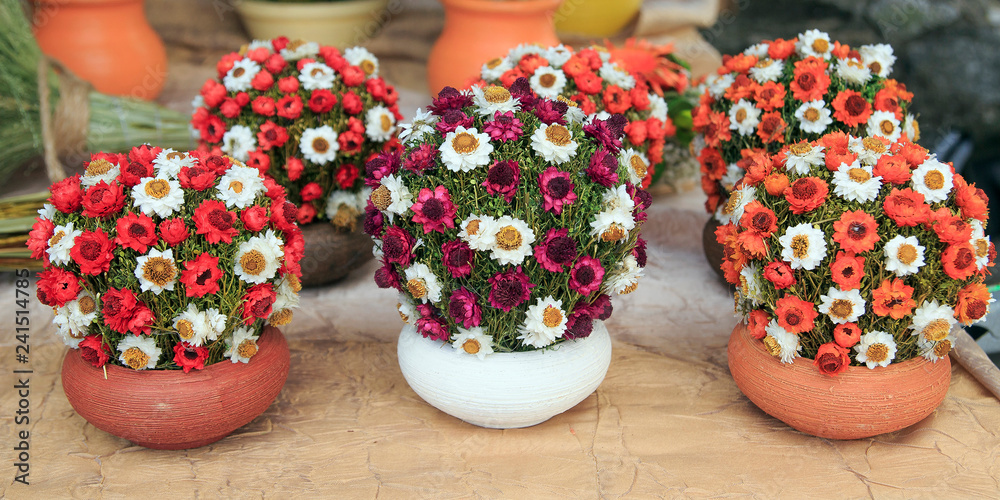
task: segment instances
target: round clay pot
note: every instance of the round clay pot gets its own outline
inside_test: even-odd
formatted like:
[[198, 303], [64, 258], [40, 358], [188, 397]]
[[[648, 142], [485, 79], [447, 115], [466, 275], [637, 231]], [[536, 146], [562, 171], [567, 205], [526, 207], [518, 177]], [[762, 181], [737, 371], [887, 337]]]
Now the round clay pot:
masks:
[[493, 353], [483, 359], [457, 351], [451, 344], [423, 338], [412, 325], [405, 325], [400, 333], [397, 351], [401, 371], [411, 388], [428, 403], [442, 411], [474, 425], [490, 428], [520, 428], [538, 424], [577, 405], [595, 391], [606, 375], [611, 359], [611, 341], [603, 322], [595, 321], [592, 335], [583, 339], [565, 341], [550, 349], [511, 353]]
[[80, 78], [91, 83], [97, 91], [107, 94], [128, 96], [139, 99], [153, 100], [160, 94], [167, 78], [167, 59], [163, 43], [146, 19], [143, 0], [33, 0], [34, 8], [32, 26], [41, 51], [58, 61]]
[[553, 28], [553, 15], [562, 0], [533, 0], [511, 1], [477, 0], [440, 0], [445, 10], [445, 23], [443, 31], [431, 50], [428, 61], [428, 83], [430, 94], [435, 96], [445, 85], [462, 89], [472, 78], [478, 78], [482, 65], [494, 58], [505, 56], [509, 49], [523, 43], [534, 43], [547, 47], [560, 43]]
[[943, 400], [950, 384], [951, 366], [948, 356], [933, 362], [921, 357], [872, 369], [854, 366], [834, 377], [821, 374], [811, 360], [799, 357], [791, 364], [785, 364], [767, 353], [762, 342], [751, 337], [745, 324], [741, 323], [734, 328], [728, 346], [729, 368], [738, 387], [760, 409], [796, 429], [815, 436], [836, 439], [859, 439], [899, 430], [919, 422], [935, 410]]
[[716, 241], [715, 230], [722, 225], [713, 217], [710, 217], [706, 223], [703, 230], [703, 248], [706, 259], [709, 265], [718, 276], [725, 280], [723, 271], [722, 273], [721, 265], [725, 256], [724, 246]]
[[305, 286], [321, 286], [341, 280], [351, 271], [360, 267], [373, 257], [372, 249], [374, 244], [370, 236], [363, 232], [363, 218], [359, 218], [354, 231], [341, 231], [326, 221], [310, 223], [301, 227], [305, 244], [304, 255], [300, 263], [302, 270], [301, 283]]
[[641, 0], [619, 0], [611, 3], [605, 0], [573, 0], [564, 2], [559, 8], [555, 16], [555, 27], [560, 36], [568, 36], [576, 38], [597, 39], [602, 39], [616, 34], [638, 15], [642, 2]]
[[284, 35], [292, 40], [299, 39], [337, 47], [341, 49], [363, 44], [379, 33], [391, 17], [384, 11], [389, 0], [363, 0], [316, 2], [274, 2], [251, 0], [244, 0], [234, 5], [249, 33], [254, 39], [267, 41]]
[[258, 340], [259, 352], [247, 363], [231, 363], [228, 359], [188, 373], [178, 370], [149, 370], [137, 371], [115, 365], [96, 368], [83, 359], [77, 350], [70, 350], [65, 357], [62, 369], [62, 385], [67, 398], [77, 413], [97, 428], [145, 447], [157, 449], [185, 449], [199, 447], [218, 441], [263, 413], [276, 398], [284, 384], [289, 370], [290, 356], [286, 340], [278, 328], [267, 326]]

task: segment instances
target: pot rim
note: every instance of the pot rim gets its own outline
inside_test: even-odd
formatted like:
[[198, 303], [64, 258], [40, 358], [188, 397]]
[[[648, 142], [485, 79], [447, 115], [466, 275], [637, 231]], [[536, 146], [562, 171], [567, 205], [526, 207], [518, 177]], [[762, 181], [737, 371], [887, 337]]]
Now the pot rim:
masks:
[[317, 17], [340, 17], [357, 16], [385, 8], [389, 0], [355, 0], [320, 2], [273, 2], [258, 0], [244, 0], [234, 6], [241, 15], [249, 15], [253, 17], [268, 18], [275, 20], [292, 20], [306, 17], [311, 19]]
[[563, 0], [531, 0], [507, 1], [500, 2], [493, 0], [439, 0], [446, 9], [453, 8], [473, 12], [489, 14], [517, 13], [526, 14], [534, 14], [552, 11], [553, 12], [559, 7]]

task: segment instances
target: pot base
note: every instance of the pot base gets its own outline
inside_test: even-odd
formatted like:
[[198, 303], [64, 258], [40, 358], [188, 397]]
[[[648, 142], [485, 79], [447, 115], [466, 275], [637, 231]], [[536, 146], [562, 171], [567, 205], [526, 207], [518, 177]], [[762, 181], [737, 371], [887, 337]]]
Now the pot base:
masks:
[[305, 253], [300, 263], [302, 270], [301, 282], [303, 286], [310, 287], [325, 285], [344, 279], [351, 271], [360, 267], [373, 258], [372, 248], [374, 244], [370, 236], [363, 232], [363, 218], [359, 217], [355, 230], [347, 232], [341, 231], [328, 222], [316, 222], [301, 226], [305, 247]]

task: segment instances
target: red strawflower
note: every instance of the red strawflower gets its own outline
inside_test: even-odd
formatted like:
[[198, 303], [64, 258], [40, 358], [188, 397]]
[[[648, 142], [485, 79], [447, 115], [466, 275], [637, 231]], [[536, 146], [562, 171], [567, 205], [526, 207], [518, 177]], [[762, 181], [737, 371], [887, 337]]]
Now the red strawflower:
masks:
[[414, 213], [412, 221], [423, 225], [424, 235], [434, 231], [445, 233], [446, 227], [453, 229], [456, 210], [448, 191], [444, 186], [437, 186], [433, 191], [428, 188], [422, 188], [411, 208]]
[[262, 174], [266, 174], [270, 166], [270, 156], [259, 148], [249, 153], [247, 162], [246, 160], [246, 166], [257, 169]]
[[631, 121], [625, 128], [625, 132], [630, 142], [634, 145], [639, 145], [646, 141], [648, 135], [647, 130], [646, 122], [637, 120], [635, 121]]
[[476, 299], [475, 295], [464, 287], [455, 291], [451, 296], [449, 300], [448, 314], [456, 324], [460, 325], [466, 329], [475, 327], [480, 325], [482, 320], [482, 310]]
[[504, 112], [496, 111], [494, 115], [493, 119], [486, 122], [484, 128], [484, 133], [490, 135], [491, 139], [503, 142], [519, 139], [523, 132], [523, 124], [519, 119], [515, 117], [513, 112], [508, 111]]
[[731, 132], [729, 128], [729, 119], [727, 115], [721, 112], [709, 112], [707, 116], [707, 124], [702, 128], [707, 146], [715, 148], [721, 148], [721, 143], [731, 140]]
[[80, 352], [81, 358], [97, 368], [103, 367], [110, 358], [110, 348], [104, 344], [103, 336], [99, 335], [87, 335], [78, 345]]
[[172, 247], [184, 241], [190, 235], [184, 219], [180, 217], [175, 218], [163, 220], [159, 225], [159, 231], [160, 237]]
[[801, 299], [793, 295], [786, 295], [776, 301], [775, 312], [779, 325], [790, 333], [797, 334], [809, 331], [814, 328], [814, 321], [818, 314], [813, 303]]
[[347, 190], [352, 188], [359, 176], [360, 172], [357, 166], [351, 163], [347, 163], [340, 166], [335, 174], [335, 178], [340, 188], [344, 190]]
[[793, 78], [789, 85], [795, 99], [804, 102], [823, 99], [832, 81], [826, 73], [827, 64], [824, 60], [816, 57], [808, 57], [795, 63]]
[[151, 331], [150, 325], [155, 321], [152, 313], [145, 303], [138, 299], [131, 289], [125, 288], [120, 290], [110, 286], [108, 290], [101, 297], [103, 323], [116, 332], [123, 334], [131, 333], [135, 335], [143, 334], [150, 335]]
[[273, 200], [271, 207], [271, 221], [276, 229], [287, 232], [297, 229], [296, 223], [298, 208], [292, 203], [283, 199]]
[[256, 97], [252, 102], [251, 108], [254, 113], [264, 116], [274, 116], [276, 113], [274, 100], [269, 97], [261, 95]]
[[313, 204], [309, 203], [303, 203], [299, 208], [297, 213], [296, 222], [301, 225], [309, 224], [313, 221], [316, 216], [318, 212], [316, 208]]
[[701, 168], [701, 173], [709, 179], [713, 181], [719, 181], [725, 175], [727, 168], [726, 162], [722, 157], [718, 149], [708, 147], [704, 147], [698, 158]]
[[779, 290], [787, 288], [796, 284], [794, 272], [787, 263], [780, 261], [772, 261], [767, 264], [763, 271], [764, 278], [771, 282], [775, 288]]
[[[269, 90], [274, 84], [274, 77], [268, 70], [260, 70], [251, 81], [251, 86], [256, 90], [262, 92]], [[272, 111], [273, 113], [273, 106]]]
[[298, 180], [301, 176], [303, 172], [304, 168], [302, 161], [298, 158], [289, 158], [286, 163], [284, 167], [288, 175], [290, 181], [294, 181]]
[[[268, 56], [264, 64], [265, 69], [272, 74], [280, 74], [284, 70], [287, 65], [287, 61], [278, 53], [275, 53]], [[275, 49], [279, 51], [281, 49]]]
[[459, 240], [450, 240], [442, 244], [442, 261], [451, 276], [455, 278], [464, 277], [470, 275], [473, 269], [473, 261], [476, 254], [465, 241]]
[[742, 158], [736, 162], [739, 167], [743, 169], [746, 173], [742, 182], [747, 185], [755, 186], [761, 182], [774, 171], [774, 163], [764, 150], [755, 150], [745, 149], [741, 151]]
[[911, 180], [911, 170], [905, 159], [900, 156], [887, 154], [881, 156], [873, 168], [873, 175], [882, 177], [883, 182], [899, 185], [905, 184]]
[[31, 259], [43, 259], [43, 264], [48, 265], [49, 261], [47, 251], [50, 241], [54, 233], [54, 224], [48, 219], [38, 217], [33, 225], [28, 237], [27, 246], [31, 251]]
[[208, 349], [203, 346], [195, 346], [182, 341], [174, 345], [173, 350], [175, 354], [173, 360], [176, 365], [183, 369], [184, 373], [188, 373], [193, 369], [200, 370], [204, 369], [204, 364], [208, 357], [209, 353]]
[[70, 252], [72, 260], [80, 266], [80, 273], [84, 274], [97, 275], [108, 271], [113, 255], [114, 245], [103, 230], [99, 228], [93, 231], [85, 231], [75, 238], [73, 247]]
[[[385, 229], [385, 233], [382, 239], [382, 251], [386, 262], [398, 264], [402, 266], [408, 266], [412, 260], [413, 256], [412, 252], [415, 240], [409, 232], [395, 225], [391, 225]], [[467, 260], [471, 260], [472, 255], [468, 255]]]
[[885, 199], [883, 206], [884, 212], [899, 226], [913, 227], [926, 222], [930, 214], [930, 208], [925, 202], [924, 196], [920, 193], [908, 188], [903, 189], [893, 188], [889, 195]]
[[985, 223], [988, 213], [988, 200], [985, 192], [981, 189], [976, 188], [974, 184], [968, 184], [964, 177], [956, 174], [953, 177], [954, 190], [956, 203], [961, 211], [962, 217], [966, 219], [975, 219]]
[[814, 364], [822, 374], [830, 376], [834, 376], [846, 371], [850, 364], [850, 357], [847, 349], [833, 342], [829, 342], [820, 346], [814, 359]]
[[363, 104], [359, 96], [351, 90], [342, 95], [341, 104], [345, 112], [354, 115], [359, 114], [363, 109]]
[[790, 184], [788, 176], [782, 173], [774, 172], [767, 176], [764, 180], [765, 189], [770, 196], [782, 196], [785, 190]]
[[211, 114], [204, 121], [199, 129], [201, 141], [202, 140], [208, 143], [216, 143], [220, 142], [227, 129], [224, 121], [218, 116]]
[[968, 242], [972, 236], [972, 226], [968, 224], [965, 220], [953, 214], [948, 207], [942, 207], [937, 210], [932, 211], [929, 222], [940, 240], [949, 244], [955, 244], [963, 242]]
[[735, 77], [734, 81], [724, 93], [724, 97], [734, 102], [737, 102], [741, 99], [751, 99], [757, 86], [756, 82], [752, 80], [745, 74], [740, 74]]
[[766, 311], [758, 309], [750, 312], [747, 319], [747, 325], [750, 335], [754, 338], [759, 340], [764, 338], [766, 335], [766, 327], [770, 321], [770, 317]]
[[54, 266], [42, 271], [38, 276], [38, 278], [36, 294], [42, 304], [52, 307], [62, 307], [68, 302], [76, 299], [81, 289], [79, 277], [67, 270]]
[[867, 122], [872, 113], [872, 109], [870, 103], [858, 92], [851, 90], [842, 90], [833, 101], [834, 112], [833, 117], [850, 127], [857, 127]]
[[310, 182], [305, 185], [300, 191], [300, 195], [304, 203], [313, 201], [322, 197], [323, 195], [322, 187], [318, 183], [314, 182]]
[[270, 315], [272, 311], [272, 306], [276, 298], [276, 294], [271, 283], [262, 283], [249, 288], [246, 293], [242, 298], [243, 306], [242, 316], [244, 324], [248, 325], [252, 323], [257, 319], [267, 319]]
[[485, 179], [481, 185], [484, 186], [489, 194], [503, 197], [506, 202], [510, 203], [517, 192], [520, 178], [520, 168], [517, 161], [513, 160], [504, 160], [494, 162], [489, 168]]
[[603, 91], [602, 100], [608, 112], [614, 114], [622, 114], [629, 110], [632, 104], [629, 93], [623, 90], [616, 85], [610, 85]]
[[304, 255], [305, 242], [301, 230], [295, 226], [292, 230], [284, 231], [285, 240], [283, 265], [279, 271], [284, 274], [294, 274], [300, 278], [302, 275], [300, 263]]
[[227, 118], [232, 119], [236, 118], [241, 113], [242, 109], [235, 99], [231, 98], [226, 98], [219, 107], [219, 110], [222, 115]]
[[364, 134], [352, 131], [346, 131], [338, 135], [337, 140], [340, 147], [340, 152], [346, 155], [355, 154], [361, 151], [361, 147], [364, 140]]
[[916, 305], [912, 297], [914, 289], [904, 283], [903, 279], [885, 279], [878, 288], [872, 291], [872, 311], [879, 316], [888, 316], [898, 320], [910, 314]]
[[[301, 98], [296, 94], [289, 94], [278, 100], [276, 104], [276, 112], [277, 116], [291, 120], [296, 120], [300, 115], [303, 108], [303, 104]], [[208, 141], [211, 142], [218, 142], [218, 140], [214, 141]]]
[[189, 189], [193, 189], [197, 191], [201, 191], [214, 186], [217, 176], [216, 172], [212, 169], [201, 165], [197, 165], [192, 167], [182, 167], [178, 175], [178, 180], [182, 188]]
[[344, 85], [350, 87], [354, 87], [362, 84], [365, 77], [365, 72], [357, 66], [349, 65], [340, 70]]
[[903, 158], [906, 162], [911, 170], [917, 168], [925, 161], [929, 158], [928, 150], [916, 144], [909, 141], [904, 136], [899, 141], [891, 145], [890, 150], [893, 155]]
[[605, 270], [598, 259], [586, 255], [579, 258], [570, 270], [569, 285], [570, 289], [584, 296], [588, 296], [600, 289], [603, 278], [605, 274]]
[[535, 258], [542, 267], [548, 271], [562, 273], [565, 267], [570, 265], [576, 260], [577, 254], [576, 240], [568, 236], [568, 230], [565, 228], [558, 229], [552, 227], [546, 234], [545, 238], [533, 248]]
[[320, 114], [329, 112], [334, 106], [338, 102], [336, 96], [327, 89], [316, 89], [318, 90], [313, 90], [308, 103], [309, 108], [313, 113]]
[[289, 137], [286, 128], [280, 126], [268, 119], [264, 124], [261, 125], [260, 130], [256, 135], [260, 149], [264, 151], [269, 151], [274, 148], [283, 146], [287, 141]]
[[855, 254], [859, 254], [871, 250], [880, 239], [878, 235], [878, 225], [873, 216], [861, 210], [855, 211], [846, 211], [841, 215], [840, 219], [833, 224], [834, 229], [833, 240], [839, 244], [842, 249]]
[[957, 303], [954, 316], [964, 325], [969, 325], [985, 317], [989, 310], [989, 304], [992, 300], [992, 297], [986, 286], [982, 283], [971, 283], [959, 290]]
[[79, 209], [82, 203], [84, 193], [81, 187], [81, 180], [79, 174], [69, 177], [51, 185], [49, 189], [52, 195], [47, 201], [53, 205], [59, 211], [65, 213], [72, 213]]
[[892, 112], [897, 120], [902, 120], [903, 114], [901, 107], [899, 105], [899, 100], [893, 90], [885, 88], [879, 90], [874, 99], [874, 106], [875, 110], [879, 111]]
[[529, 299], [531, 289], [537, 285], [530, 283], [529, 277], [522, 270], [521, 265], [498, 273], [488, 279], [490, 287], [489, 301], [492, 307], [508, 312]]
[[254, 232], [258, 232], [264, 229], [267, 225], [269, 221], [268, 211], [264, 206], [254, 205], [243, 209], [241, 215], [241, 219], [246, 229]]
[[837, 253], [836, 258], [831, 266], [832, 280], [839, 286], [841, 290], [846, 291], [860, 288], [861, 281], [865, 274], [864, 268], [865, 258], [856, 256], [852, 253], [841, 251]]
[[956, 280], [964, 280], [975, 274], [977, 270], [976, 259], [976, 252], [968, 240], [962, 242], [949, 245], [944, 251], [941, 256], [941, 260], [945, 271], [948, 276]]
[[156, 233], [156, 225], [151, 217], [141, 213], [130, 212], [116, 221], [116, 236], [114, 242], [119, 245], [125, 248], [130, 248], [140, 253], [145, 254], [149, 246], [155, 246], [158, 240]]
[[738, 224], [746, 230], [739, 233], [737, 237], [739, 242], [747, 253], [756, 258], [765, 258], [769, 246], [768, 240], [773, 232], [777, 230], [777, 218], [773, 211], [766, 207], [759, 200], [753, 200], [744, 209], [744, 213]]
[[279, 91], [285, 94], [292, 94], [298, 91], [299, 87], [299, 81], [297, 76], [289, 76], [282, 78], [278, 81], [278, 85]]
[[756, 88], [754, 94], [754, 98], [756, 102], [756, 107], [766, 112], [779, 110], [783, 107], [786, 94], [787, 93], [784, 86], [776, 82], [768, 81]]
[[109, 184], [102, 180], [96, 184], [87, 189], [82, 199], [82, 205], [84, 209], [82, 213], [85, 217], [100, 218], [105, 217], [120, 211], [124, 205], [125, 200], [122, 185], [115, 181], [113, 181]]
[[239, 235], [239, 229], [233, 226], [238, 218], [236, 213], [227, 210], [225, 204], [220, 201], [212, 199], [206, 199], [195, 209], [193, 217], [196, 228], [196, 233], [204, 235], [208, 243], [216, 245], [220, 242], [231, 243], [234, 236]]
[[846, 348], [850, 348], [859, 342], [862, 333], [857, 324], [848, 322], [836, 325], [833, 332], [835, 341], [839, 346]]
[[581, 92], [591, 95], [597, 94], [602, 91], [603, 80], [594, 73], [590, 71], [586, 71], [573, 77], [573, 81]]
[[795, 51], [797, 40], [796, 38], [787, 40], [778, 38], [772, 41], [768, 45], [768, 57], [772, 59], [779, 60], [788, 59]]
[[757, 135], [765, 144], [769, 144], [776, 142], [781, 144], [785, 143], [785, 133], [787, 129], [787, 125], [779, 111], [771, 111], [763, 114], [757, 130]]
[[809, 176], [797, 179], [784, 191], [784, 195], [790, 206], [791, 211], [795, 214], [802, 214], [814, 210], [824, 203], [827, 197], [828, 191], [828, 185], [823, 179]]

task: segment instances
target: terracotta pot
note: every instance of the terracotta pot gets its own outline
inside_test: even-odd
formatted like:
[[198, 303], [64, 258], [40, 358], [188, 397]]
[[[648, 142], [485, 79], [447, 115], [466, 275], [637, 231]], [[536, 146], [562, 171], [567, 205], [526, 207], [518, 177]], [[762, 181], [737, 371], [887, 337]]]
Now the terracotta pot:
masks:
[[310, 223], [301, 227], [305, 243], [305, 253], [300, 263], [303, 275], [301, 281], [304, 286], [317, 286], [329, 284], [340, 280], [353, 270], [360, 267], [373, 257], [372, 249], [374, 244], [370, 236], [363, 232], [363, 217], [358, 219], [354, 230], [349, 232], [340, 231], [327, 221]]
[[738, 387], [760, 409], [800, 431], [820, 437], [836, 439], [859, 439], [899, 430], [919, 422], [935, 410], [944, 399], [950, 383], [951, 367], [948, 356], [933, 363], [922, 357], [873, 369], [853, 366], [835, 377], [821, 374], [810, 359], [796, 358], [793, 364], [785, 364], [767, 353], [762, 342], [751, 337], [744, 323], [734, 327], [728, 346], [729, 368]]
[[259, 352], [247, 363], [232, 363], [226, 360], [186, 374], [179, 370], [151, 370], [137, 371], [109, 364], [103, 369], [94, 367], [84, 360], [77, 350], [70, 350], [65, 357], [62, 370], [62, 385], [67, 398], [77, 413], [97, 428], [145, 447], [157, 449], [185, 449], [199, 447], [218, 441], [263, 413], [276, 398], [284, 384], [289, 370], [290, 356], [286, 340], [278, 329], [268, 325], [258, 340]]
[[615, 35], [637, 16], [642, 5], [642, 0], [619, 0], [611, 3], [605, 0], [567, 0], [560, 6], [555, 16], [555, 28], [561, 36], [565, 35], [578, 38], [601, 39]]
[[146, 20], [143, 0], [34, 0], [33, 24], [35, 36], [43, 52], [59, 61], [76, 75], [92, 84], [97, 91], [108, 94], [128, 96], [152, 101], [160, 94], [167, 77], [167, 65], [165, 48], [160, 38]]
[[245, 0], [234, 5], [248, 32], [254, 39], [267, 40], [285, 36], [292, 40], [299, 39], [337, 47], [341, 49], [366, 43], [369, 38], [375, 37], [392, 17], [384, 11], [389, 0], [362, 0], [323, 2], [273, 2]]
[[452, 345], [422, 337], [413, 326], [405, 325], [400, 334], [397, 351], [401, 371], [410, 387], [428, 403], [442, 411], [474, 425], [490, 428], [520, 428], [538, 424], [577, 405], [595, 391], [606, 375], [611, 359], [611, 342], [605, 323], [595, 320], [592, 334], [583, 339], [565, 341], [549, 349], [512, 353], [494, 353], [482, 359], [457, 351]]
[[440, 0], [445, 10], [445, 23], [443, 31], [431, 50], [428, 61], [428, 84], [431, 95], [435, 95], [445, 86], [461, 88], [472, 78], [479, 76], [482, 65], [492, 59], [506, 55], [508, 50], [522, 43], [535, 43], [546, 47], [556, 45], [559, 41], [554, 30], [552, 18], [562, 0], [534, 0], [512, 1], [477, 0]]
[[703, 230], [703, 248], [706, 259], [709, 265], [718, 276], [725, 281], [724, 274], [721, 269], [721, 265], [725, 256], [724, 246], [716, 241], [715, 234], [715, 230], [722, 225], [713, 217], [710, 217], [706, 223]]

